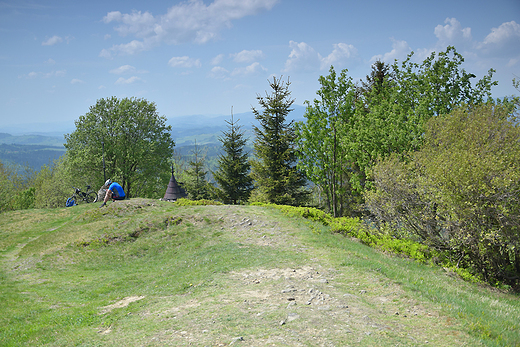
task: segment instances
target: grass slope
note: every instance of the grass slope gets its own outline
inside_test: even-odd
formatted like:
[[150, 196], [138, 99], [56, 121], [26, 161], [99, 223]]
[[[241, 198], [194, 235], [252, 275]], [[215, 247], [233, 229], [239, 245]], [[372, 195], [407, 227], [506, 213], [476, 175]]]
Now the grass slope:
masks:
[[260, 346], [520, 346], [520, 297], [465, 282], [440, 269], [378, 252], [351, 239], [329, 232], [328, 228], [298, 217], [286, 217], [277, 209], [255, 206], [182, 206], [153, 200], [134, 199], [111, 204], [101, 210], [98, 203], [61, 209], [14, 211], [0, 214], [0, 346], [225, 346], [229, 345]]

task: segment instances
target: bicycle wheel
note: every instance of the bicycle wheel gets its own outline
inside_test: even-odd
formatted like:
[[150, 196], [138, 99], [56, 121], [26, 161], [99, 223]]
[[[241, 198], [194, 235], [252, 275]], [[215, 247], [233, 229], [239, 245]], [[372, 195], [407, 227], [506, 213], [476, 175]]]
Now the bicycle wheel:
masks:
[[95, 192], [90, 192], [88, 193], [87, 193], [84, 199], [87, 203], [92, 203], [97, 201], [97, 194], [93, 193]]

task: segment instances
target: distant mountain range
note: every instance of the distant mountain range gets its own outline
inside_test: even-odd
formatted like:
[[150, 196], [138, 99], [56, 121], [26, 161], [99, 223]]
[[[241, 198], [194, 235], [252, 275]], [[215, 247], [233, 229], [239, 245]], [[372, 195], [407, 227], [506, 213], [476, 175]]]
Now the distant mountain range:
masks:
[[[42, 165], [51, 163], [65, 152], [64, 143], [64, 134], [73, 132], [75, 128], [69, 124], [48, 122], [18, 126], [0, 126], [0, 161], [32, 166], [37, 171]], [[195, 144], [203, 146], [210, 146], [221, 145], [218, 139], [228, 128], [226, 121], [230, 121], [232, 115], [218, 115], [214, 116], [202, 115], [192, 115], [168, 118], [167, 124], [172, 126], [172, 136], [176, 144], [176, 151], [185, 152]], [[252, 125], [258, 124], [252, 112], [248, 112], [233, 115], [234, 122], [242, 129], [252, 142]], [[289, 114], [288, 121], [297, 121], [304, 120], [305, 106], [293, 105], [293, 111]]]

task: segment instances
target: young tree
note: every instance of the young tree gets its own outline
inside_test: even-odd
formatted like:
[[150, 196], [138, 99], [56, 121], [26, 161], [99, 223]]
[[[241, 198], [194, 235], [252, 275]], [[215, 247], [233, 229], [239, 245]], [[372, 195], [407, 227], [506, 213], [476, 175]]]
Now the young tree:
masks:
[[247, 141], [244, 137], [244, 133], [234, 120], [232, 113], [230, 121], [225, 121], [228, 125], [228, 132], [224, 131], [222, 136], [218, 140], [223, 144], [224, 154], [219, 156], [218, 163], [218, 170], [212, 174], [220, 186], [223, 196], [224, 203], [238, 204], [236, 203], [248, 201], [253, 185], [251, 177], [249, 176], [250, 166], [248, 159], [248, 153], [243, 152]]
[[347, 191], [349, 187], [349, 171], [348, 150], [343, 145], [342, 139], [348, 136], [354, 110], [356, 91], [351, 78], [347, 76], [347, 69], [343, 70], [338, 77], [332, 65], [327, 76], [320, 76], [319, 81], [322, 87], [316, 92], [319, 98], [314, 100], [312, 104], [306, 100], [307, 107], [304, 116], [307, 122], [297, 122], [295, 126], [299, 153], [298, 167], [306, 173], [307, 177], [325, 193], [328, 210], [336, 217], [342, 214], [343, 204], [347, 198]]
[[189, 199], [193, 200], [210, 199], [211, 197], [211, 189], [210, 184], [206, 179], [207, 172], [204, 168], [205, 164], [205, 159], [201, 152], [196, 143], [195, 142], [195, 147], [192, 153], [193, 155], [193, 159], [189, 161], [187, 170], [183, 172], [184, 181], [184, 185]]
[[261, 111], [253, 107], [252, 110], [255, 117], [259, 122], [259, 126], [252, 126], [255, 134], [254, 147], [255, 159], [251, 160], [251, 176], [255, 182], [254, 199], [261, 201], [279, 204], [294, 205], [301, 205], [306, 203], [309, 194], [305, 187], [306, 180], [304, 175], [297, 167], [297, 158], [295, 146], [296, 137], [293, 122], [286, 122], [287, 115], [292, 111], [291, 107], [294, 102], [290, 97], [289, 81], [285, 82], [275, 77], [269, 83], [272, 90], [271, 94], [266, 93], [265, 97], [258, 95], [257, 100], [263, 110]]
[[[159, 181], [162, 188], [168, 183], [170, 169], [168, 160], [171, 156], [175, 141], [171, 137], [171, 126], [166, 126], [166, 117], [158, 115], [155, 104], [142, 99], [130, 98], [119, 99], [113, 97], [98, 100], [96, 105], [90, 107], [89, 112], [79, 118], [76, 122], [76, 130], [65, 136], [66, 141], [65, 145], [73, 174], [77, 177], [94, 186], [101, 186], [103, 182], [103, 170], [102, 159], [104, 154], [107, 177], [120, 183], [128, 196], [138, 196], [151, 197]], [[104, 153], [102, 144], [104, 142]]]

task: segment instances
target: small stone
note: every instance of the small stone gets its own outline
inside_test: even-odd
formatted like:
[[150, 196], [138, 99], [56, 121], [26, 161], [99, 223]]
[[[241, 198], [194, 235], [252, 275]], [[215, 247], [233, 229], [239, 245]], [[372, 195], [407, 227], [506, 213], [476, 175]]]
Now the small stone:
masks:
[[244, 338], [242, 337], [237, 337], [235, 338], [234, 338], [230, 345], [232, 345], [237, 342], [240, 341], [244, 341]]
[[299, 315], [295, 313], [289, 313], [287, 319], [288, 323], [289, 322], [293, 321], [299, 318]]
[[285, 323], [285, 320], [282, 320], [279, 324], [280, 326], [285, 325], [286, 321]]

